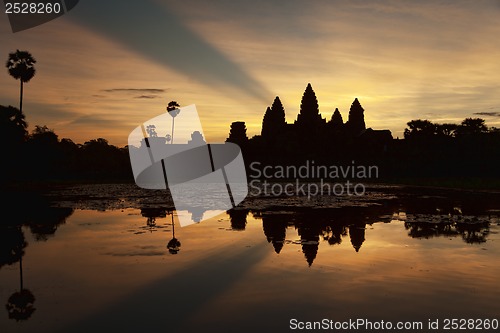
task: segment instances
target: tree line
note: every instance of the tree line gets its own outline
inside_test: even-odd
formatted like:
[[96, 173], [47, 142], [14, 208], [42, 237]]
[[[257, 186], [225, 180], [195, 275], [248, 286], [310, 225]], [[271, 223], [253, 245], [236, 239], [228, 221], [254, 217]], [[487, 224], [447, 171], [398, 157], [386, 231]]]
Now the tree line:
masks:
[[57, 134], [46, 126], [36, 126], [32, 132], [28, 133], [24, 115], [17, 109], [11, 106], [7, 107], [0, 106], [0, 136], [7, 149], [5, 162], [2, 166], [3, 170], [0, 176], [3, 182], [56, 181], [133, 181], [127, 146], [120, 148], [108, 143], [107, 139], [99, 138], [88, 141], [83, 144], [78, 144], [67, 138], [59, 139]]

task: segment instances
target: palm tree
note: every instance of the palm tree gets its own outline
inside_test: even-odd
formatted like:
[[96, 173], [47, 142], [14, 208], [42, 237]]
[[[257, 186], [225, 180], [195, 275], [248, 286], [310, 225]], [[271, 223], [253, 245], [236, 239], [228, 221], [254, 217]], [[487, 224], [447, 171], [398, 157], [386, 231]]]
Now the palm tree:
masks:
[[171, 140], [171, 144], [173, 144], [174, 132], [174, 127], [175, 117], [179, 114], [180, 110], [181, 109], [177, 109], [181, 106], [175, 101], [171, 101], [170, 103], [169, 101], [167, 108], [167, 112], [171, 115], [173, 120], [172, 127]]
[[30, 81], [34, 76], [36, 72], [34, 65], [36, 61], [32, 55], [27, 51], [21, 51], [17, 50], [16, 52], [9, 53], [9, 57], [6, 63], [6, 66], [10, 75], [15, 79], [20, 81], [20, 105], [19, 109], [22, 114], [23, 88], [23, 84]]

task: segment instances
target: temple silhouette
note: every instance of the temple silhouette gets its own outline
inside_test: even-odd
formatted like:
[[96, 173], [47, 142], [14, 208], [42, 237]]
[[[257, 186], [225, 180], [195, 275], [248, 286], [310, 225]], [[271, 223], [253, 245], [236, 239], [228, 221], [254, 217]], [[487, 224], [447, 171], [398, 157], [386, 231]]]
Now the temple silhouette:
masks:
[[309, 159], [328, 162], [346, 162], [353, 158], [363, 159], [382, 155], [387, 152], [393, 139], [391, 132], [387, 130], [376, 130], [366, 127], [364, 116], [364, 109], [358, 99], [354, 99], [350, 108], [346, 123], [337, 107], [328, 121], [321, 115], [316, 95], [310, 83], [306, 87], [303, 95], [298, 116], [294, 123], [287, 123], [283, 105], [278, 95], [274, 100], [271, 107], [267, 107], [263, 117], [261, 134], [248, 139], [245, 122], [239, 121], [231, 123], [230, 133], [226, 141], [238, 144], [244, 152], [249, 161], [264, 161], [270, 163], [297, 163]]
[[434, 123], [428, 120], [417, 119], [409, 121], [404, 132], [404, 138], [393, 138], [391, 131], [386, 129], [378, 130], [366, 126], [364, 108], [356, 97], [350, 107], [346, 120], [337, 107], [329, 120], [322, 117], [314, 90], [309, 82], [304, 92], [301, 102], [299, 114], [293, 123], [286, 123], [285, 109], [279, 97], [275, 98], [272, 104], [264, 113], [260, 135], [248, 138], [245, 121], [232, 122], [229, 135], [226, 141], [236, 143], [241, 147], [247, 167], [253, 162], [259, 162], [263, 165], [277, 165], [298, 166], [303, 165], [308, 161], [313, 161], [317, 164], [342, 166], [354, 163], [358, 165], [377, 165], [379, 170], [378, 180], [401, 183], [416, 184], [443, 185], [453, 187], [469, 187], [498, 188], [498, 169], [500, 165], [500, 129], [487, 126], [482, 118], [466, 118], [460, 124]]

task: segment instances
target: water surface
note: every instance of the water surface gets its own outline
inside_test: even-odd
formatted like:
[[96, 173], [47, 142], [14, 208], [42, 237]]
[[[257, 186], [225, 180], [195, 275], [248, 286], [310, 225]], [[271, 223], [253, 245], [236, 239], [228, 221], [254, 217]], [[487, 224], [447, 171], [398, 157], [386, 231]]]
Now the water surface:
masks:
[[[500, 291], [498, 287], [500, 250], [498, 194], [451, 191], [410, 190], [397, 187], [372, 190], [364, 199], [323, 198], [320, 204], [289, 204], [295, 202], [303, 202], [303, 198], [261, 199], [251, 200], [241, 207], [196, 225], [180, 228], [176, 221], [179, 214], [168, 205], [144, 200], [132, 191], [119, 195], [102, 195], [98, 198], [68, 196], [43, 206], [37, 198], [23, 211], [11, 207], [1, 231], [0, 298], [6, 305], [0, 319], [1, 332], [99, 332], [104, 331], [133, 332], [150, 330], [176, 332], [256, 332], [287, 332], [291, 318], [307, 321], [317, 321], [326, 318], [338, 321], [361, 318], [398, 322], [404, 320], [426, 322], [438, 318], [500, 318]], [[34, 296], [31, 310], [19, 308], [9, 314], [9, 297], [23, 288]], [[90, 188], [74, 192], [84, 193]]]

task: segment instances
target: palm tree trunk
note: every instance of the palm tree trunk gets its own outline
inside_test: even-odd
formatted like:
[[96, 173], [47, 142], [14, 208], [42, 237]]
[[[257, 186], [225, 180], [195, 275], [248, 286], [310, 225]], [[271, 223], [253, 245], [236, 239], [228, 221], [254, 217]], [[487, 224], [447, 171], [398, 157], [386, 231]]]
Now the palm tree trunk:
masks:
[[173, 144], [174, 135], [174, 131], [175, 117], [173, 117], [172, 120], [173, 120], [172, 127], [172, 133], [171, 140], [171, 144]]
[[22, 261], [22, 256], [21, 254], [19, 266], [20, 268], [20, 284], [21, 292], [24, 288], [23, 287], [23, 278]]
[[174, 215], [174, 211], [172, 211], [172, 237], [175, 238], [175, 230]]
[[23, 93], [23, 81], [21, 77], [20, 82], [20, 108], [19, 108], [22, 115], [22, 109]]

